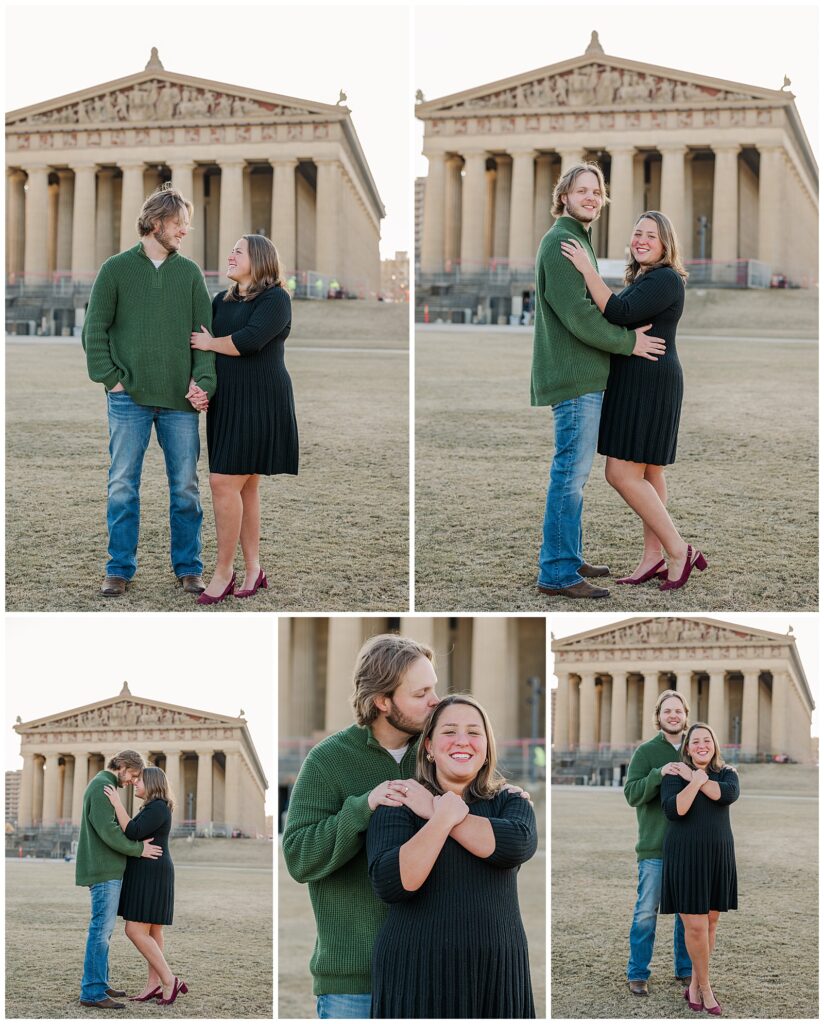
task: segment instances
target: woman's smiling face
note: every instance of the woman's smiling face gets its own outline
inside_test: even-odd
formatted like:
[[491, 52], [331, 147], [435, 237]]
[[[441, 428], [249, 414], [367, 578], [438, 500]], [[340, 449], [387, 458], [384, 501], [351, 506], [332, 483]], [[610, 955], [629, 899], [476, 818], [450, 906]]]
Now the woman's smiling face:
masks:
[[434, 758], [437, 777], [443, 788], [462, 791], [477, 775], [487, 758], [487, 739], [482, 716], [476, 708], [466, 704], [455, 703], [446, 707], [439, 717], [430, 739], [425, 740], [426, 751]]
[[699, 767], [705, 767], [711, 760], [715, 753], [715, 746], [711, 734], [707, 729], [697, 728], [690, 735], [687, 750], [694, 764]]
[[631, 240], [631, 251], [637, 262], [642, 265], [654, 265], [663, 257], [664, 248], [659, 236], [658, 226], [655, 220], [647, 217], [638, 222], [633, 232]]

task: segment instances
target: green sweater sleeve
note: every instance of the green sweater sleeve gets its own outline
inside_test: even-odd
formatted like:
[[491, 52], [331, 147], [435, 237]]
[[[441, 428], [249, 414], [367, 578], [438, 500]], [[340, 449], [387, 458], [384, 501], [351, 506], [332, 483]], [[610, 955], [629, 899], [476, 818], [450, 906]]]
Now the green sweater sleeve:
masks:
[[114, 850], [122, 855], [141, 857], [143, 852], [143, 843], [129, 839], [125, 835], [117, 821], [114, 811], [101, 787], [90, 794], [89, 811], [89, 817], [90, 823], [101, 840]]
[[291, 876], [298, 882], [314, 881], [331, 875], [362, 850], [372, 812], [368, 805], [369, 792], [356, 796], [348, 796], [340, 806], [335, 789], [310, 754], [303, 764], [291, 796], [283, 841], [283, 850], [286, 866]]
[[[192, 331], [200, 331], [202, 326], [211, 331], [212, 323], [212, 304], [202, 275], [199, 271], [193, 275], [193, 285], [192, 308], [193, 314]], [[194, 349], [192, 360], [192, 376], [196, 384], [206, 392], [210, 398], [214, 395], [217, 386], [215, 362], [215, 353]]]
[[652, 767], [640, 747], [634, 754], [629, 767], [624, 788], [624, 794], [629, 806], [636, 807], [654, 800], [658, 799], [661, 785], [661, 768]]
[[103, 264], [94, 282], [84, 322], [82, 334], [82, 344], [86, 354], [88, 373], [91, 380], [103, 384], [108, 391], [115, 387], [122, 379], [122, 371], [112, 360], [108, 332], [114, 321], [117, 307], [117, 289], [110, 270]]
[[542, 254], [544, 265], [544, 297], [567, 330], [586, 345], [611, 353], [631, 355], [635, 344], [635, 334], [627, 329], [610, 324], [589, 297], [583, 277], [563, 254], [560, 245], [551, 244], [545, 247]]

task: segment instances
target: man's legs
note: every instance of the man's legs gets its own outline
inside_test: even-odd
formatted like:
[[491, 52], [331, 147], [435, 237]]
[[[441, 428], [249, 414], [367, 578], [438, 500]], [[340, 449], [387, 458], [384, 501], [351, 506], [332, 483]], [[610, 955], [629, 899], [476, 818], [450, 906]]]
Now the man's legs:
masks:
[[638, 881], [637, 896], [629, 938], [630, 944], [630, 954], [627, 966], [627, 977], [629, 981], [636, 980], [647, 981], [650, 975], [649, 965], [652, 958], [656, 929], [658, 909], [660, 900], [663, 859], [644, 859], [638, 862]]
[[369, 1019], [371, 1007], [371, 994], [328, 994], [318, 996], [316, 1009], [318, 1019]]
[[83, 976], [81, 987], [80, 999], [89, 1002], [98, 1002], [107, 998], [106, 990], [109, 986], [108, 971], [108, 957], [110, 940], [115, 924], [122, 881], [117, 879], [100, 883], [90, 886], [91, 904], [91, 916], [86, 945]]
[[140, 512], [139, 490], [144, 455], [151, 436], [152, 410], [134, 402], [126, 391], [111, 392], [107, 394], [110, 463], [108, 482], [107, 522], [109, 541], [106, 575], [131, 580], [136, 570]]
[[170, 514], [171, 560], [174, 573], [179, 578], [188, 575], [200, 576], [203, 570], [201, 532], [203, 514], [198, 489], [197, 464], [200, 452], [199, 419], [197, 414], [164, 409], [154, 409], [158, 440], [164, 455], [170, 491]]
[[674, 937], [674, 964], [675, 976], [679, 978], [687, 978], [692, 976], [692, 964], [686, 946], [684, 924], [680, 914], [675, 914]]
[[551, 468], [543, 531], [543, 541], [539, 557], [538, 585], [549, 588], [565, 588], [583, 581], [578, 571], [583, 561], [582, 533], [583, 490], [590, 473], [596, 449], [603, 392], [594, 392], [553, 405], [555, 440], [555, 451]]

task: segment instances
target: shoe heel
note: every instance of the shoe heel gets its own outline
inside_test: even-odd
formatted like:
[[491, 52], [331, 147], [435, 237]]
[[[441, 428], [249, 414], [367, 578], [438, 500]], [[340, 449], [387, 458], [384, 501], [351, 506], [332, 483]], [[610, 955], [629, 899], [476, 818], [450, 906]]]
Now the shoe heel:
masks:
[[184, 982], [180, 984], [179, 992], [183, 994], [187, 994], [189, 990], [187, 984]]
[[696, 568], [700, 571], [704, 571], [707, 567], [708, 564], [703, 554], [699, 552], [695, 560], [694, 564]]
[[262, 589], [268, 589], [268, 582], [266, 576], [264, 575], [260, 585], [261, 590]]

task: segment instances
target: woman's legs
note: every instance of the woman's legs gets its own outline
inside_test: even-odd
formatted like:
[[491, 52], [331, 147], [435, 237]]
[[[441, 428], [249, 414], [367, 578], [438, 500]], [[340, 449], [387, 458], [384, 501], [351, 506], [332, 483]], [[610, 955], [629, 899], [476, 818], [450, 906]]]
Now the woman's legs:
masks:
[[701, 999], [706, 1007], [713, 1008], [717, 1003], [711, 988], [709, 978], [709, 966], [710, 950], [709, 927], [709, 915], [681, 914], [685, 929], [685, 940], [692, 964], [693, 970], [690, 986], [690, 1001], [696, 1003]]
[[217, 562], [214, 574], [205, 592], [209, 596], [218, 597], [229, 584], [233, 573], [234, 560], [240, 535], [243, 510], [241, 492], [249, 476], [212, 473], [209, 478], [213, 501], [218, 549]]
[[130, 939], [147, 962], [151, 971], [153, 969], [163, 988], [163, 994], [166, 999], [171, 996], [174, 983], [174, 977], [165, 960], [161, 947], [151, 933], [152, 929], [158, 927], [147, 923], [126, 921], [125, 926], [126, 935]]
[[712, 955], [715, 945], [716, 934], [720, 911], [709, 911], [708, 935], [709, 945], [709, 953]]
[[[676, 529], [666, 509], [667, 492], [663, 468], [608, 457], [606, 461], [606, 480], [614, 488], [641, 519], [644, 527], [644, 555], [639, 569], [644, 572], [660, 561], [662, 547], [666, 553], [670, 579], [677, 579], [683, 570], [687, 552], [687, 545]], [[641, 575], [638, 570], [632, 575]]]
[[260, 568], [260, 526], [259, 473], [248, 476], [240, 492], [242, 504], [242, 519], [240, 531], [240, 541], [245, 564], [245, 577], [241, 589], [250, 590], [256, 582]]
[[[148, 976], [146, 985], [141, 993], [139, 993], [139, 997], [147, 996], [149, 993], [154, 991], [161, 983], [161, 979], [153, 966], [149, 962], [148, 967]], [[153, 939], [162, 953], [164, 949], [163, 925], [149, 925], [149, 935]]]

